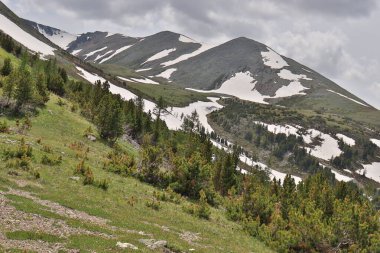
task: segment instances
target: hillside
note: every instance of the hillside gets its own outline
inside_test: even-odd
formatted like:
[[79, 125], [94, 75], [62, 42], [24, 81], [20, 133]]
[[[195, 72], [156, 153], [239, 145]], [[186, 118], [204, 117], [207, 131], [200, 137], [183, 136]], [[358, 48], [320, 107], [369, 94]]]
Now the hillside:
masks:
[[[109, 252], [125, 252], [116, 246], [117, 242], [130, 243], [137, 246], [140, 252], [151, 252], [140, 240], [145, 239], [166, 240], [169, 249], [187, 251], [193, 247], [198, 252], [219, 252], [220, 250], [238, 252], [254, 250], [269, 252], [263, 245], [241, 232], [236, 225], [225, 219], [219, 210], [212, 210], [215, 221], [204, 221], [193, 218], [181, 210], [181, 205], [187, 205], [187, 200], [182, 200], [179, 205], [162, 202], [159, 211], [147, 208], [145, 204], [151, 200], [156, 189], [131, 178], [125, 178], [103, 170], [102, 161], [111, 150], [108, 146], [99, 141], [93, 142], [82, 136], [84, 132], [89, 126], [96, 128], [77, 113], [70, 112], [71, 103], [64, 100], [65, 106], [59, 106], [57, 97], [53, 95], [45, 108], [40, 111], [38, 116], [33, 118], [31, 130], [24, 134], [18, 134], [15, 120], [7, 119], [7, 123], [12, 130], [10, 134], [1, 134], [0, 150], [18, 147], [22, 138], [33, 147], [33, 159], [29, 166], [38, 170], [40, 179], [35, 179], [29, 172], [9, 167], [6, 163], [1, 166], [0, 178], [1, 202], [0, 249], [17, 248], [40, 252], [55, 252], [66, 249], [78, 249], [86, 251]], [[107, 192], [91, 186], [83, 186], [72, 174], [79, 161], [78, 153], [88, 148], [86, 164], [91, 167], [96, 178], [110, 181], [110, 187]], [[62, 156], [62, 164], [52, 166], [41, 164], [41, 158], [45, 155], [52, 157]], [[122, 140], [119, 144], [128, 149], [130, 155], [138, 155], [138, 150]], [[231, 244], [222, 238], [234, 238], [240, 244]], [[36, 241], [25, 245], [24, 240], [29, 238]], [[84, 146], [74, 148], [79, 143]], [[44, 243], [36, 243], [39, 239]], [[1, 116], [0, 121], [5, 119]]]
[[[309, 104], [321, 106], [317, 98], [325, 94], [333, 102], [337, 96], [345, 95], [347, 99], [338, 104], [331, 103], [324, 107], [331, 112], [340, 108], [350, 108], [347, 113], [362, 109], [358, 105], [369, 107], [365, 112], [374, 112], [373, 108], [360, 99], [351, 94], [320, 74], [293, 60], [279, 55], [269, 47], [256, 41], [246, 38], [238, 38], [216, 46], [202, 44], [177, 33], [166, 31], [142, 38], [129, 37], [119, 34], [109, 34], [105, 32], [86, 33], [70, 44], [68, 51], [85, 60], [98, 65], [101, 69], [103, 64], [126, 67], [146, 76], [160, 78], [161, 81], [168, 81], [185, 88], [194, 88], [202, 90], [218, 90], [222, 93], [236, 96], [245, 100], [263, 103], [277, 103], [287, 97], [287, 103], [298, 108], [299, 104], [295, 102], [300, 97], [308, 102], [301, 105], [313, 108]], [[241, 86], [247, 90], [236, 93], [231, 92], [237, 81], [242, 82]], [[244, 73], [241, 80], [236, 77], [240, 73]], [[224, 84], [229, 87], [221, 88]]]

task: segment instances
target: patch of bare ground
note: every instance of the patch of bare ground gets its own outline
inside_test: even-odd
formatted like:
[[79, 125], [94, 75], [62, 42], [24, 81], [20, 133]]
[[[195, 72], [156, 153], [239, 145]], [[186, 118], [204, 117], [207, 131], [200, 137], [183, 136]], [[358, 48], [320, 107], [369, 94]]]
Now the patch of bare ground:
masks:
[[[66, 222], [62, 220], [43, 217], [41, 215], [28, 213], [18, 210], [13, 206], [11, 205], [11, 201], [6, 198], [3, 193], [0, 193], [0, 226], [2, 231], [10, 232], [19, 231], [26, 231], [39, 232], [54, 235], [62, 238], [66, 238], [72, 235], [77, 235], [81, 234], [97, 236], [108, 238], [112, 238], [113, 236], [107, 234], [85, 230], [85, 229], [70, 227]], [[0, 245], [5, 249], [10, 249], [14, 248], [31, 251], [42, 252], [57, 252], [60, 250], [64, 250], [67, 252], [77, 252], [79, 251], [65, 249], [64, 244], [60, 243], [50, 243], [42, 241], [26, 240], [14, 240], [8, 239], [0, 230]]]
[[11, 189], [6, 193], [9, 194], [15, 195], [27, 198], [32, 200], [36, 203], [48, 208], [51, 211], [59, 215], [70, 218], [92, 223], [98, 225], [103, 226], [107, 224], [108, 220], [103, 218], [90, 215], [82, 211], [75, 210], [67, 207], [65, 207], [57, 203], [47, 200], [43, 200], [35, 196], [28, 192], [19, 190]]

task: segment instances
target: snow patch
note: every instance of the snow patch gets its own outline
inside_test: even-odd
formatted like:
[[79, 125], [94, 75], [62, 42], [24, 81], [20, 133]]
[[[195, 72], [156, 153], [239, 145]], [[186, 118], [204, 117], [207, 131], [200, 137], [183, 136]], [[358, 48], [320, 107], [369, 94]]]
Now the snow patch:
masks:
[[104, 57], [113, 53], [115, 51], [113, 50], [109, 50], [111, 51], [107, 51], [106, 53], [98, 55], [97, 56], [93, 62], [96, 62]]
[[133, 82], [135, 83], [136, 81], [126, 78], [119, 76], [118, 77], [118, 78], [124, 81]]
[[106, 49], [107, 49], [107, 46], [106, 46], [102, 48], [91, 52], [84, 55], [85, 57], [86, 60], [87, 58], [92, 56], [93, 55]]
[[270, 67], [273, 69], [281, 69], [286, 66], [289, 66], [285, 60], [277, 53], [271, 49], [267, 47], [267, 50], [269, 50], [265, 52], [261, 52], [262, 57], [265, 65]]
[[110, 37], [117, 34], [118, 33], [109, 33], [104, 37], [106, 38]]
[[265, 122], [254, 121], [253, 123], [262, 125], [266, 127], [268, 131], [274, 133], [274, 134], [278, 134], [283, 133], [287, 135], [287, 136], [292, 135], [299, 136], [298, 132], [299, 130], [299, 129], [293, 126], [289, 125], [282, 126], [284, 125], [269, 124], [263, 123]]
[[46, 32], [44, 29], [37, 24], [37, 28], [40, 33], [51, 41], [58, 46], [63, 49], [68, 49], [70, 43], [76, 40], [78, 36], [76, 35], [70, 34], [68, 33], [63, 31], [55, 30], [54, 31], [52, 35], [47, 33]]
[[295, 74], [290, 71], [291, 70], [286, 69], [282, 69], [277, 75], [281, 78], [287, 80], [294, 81], [298, 81], [302, 79], [305, 80], [312, 80], [312, 79], [307, 77], [306, 75], [302, 74]]
[[276, 98], [293, 96], [296, 95], [305, 95], [307, 94], [301, 91], [303, 91], [309, 88], [304, 87], [300, 82], [296, 81], [293, 81], [295, 82], [291, 82], [288, 86], [283, 86], [277, 90], [274, 97]]
[[136, 78], [130, 78], [136, 82], [138, 82], [148, 84], [157, 84], [155, 85], [159, 84], [159, 83], [147, 78], [140, 79]]
[[373, 138], [369, 140], [380, 148], [380, 140], [379, 139], [375, 139]]
[[41, 53], [44, 56], [50, 55], [54, 55], [54, 48], [44, 43], [23, 30], [17, 25], [7, 18], [1, 14], [0, 15], [0, 29], [5, 33], [12, 37], [12, 38], [20, 43], [29, 49], [35, 52]]
[[105, 62], [111, 59], [118, 54], [124, 51], [133, 46], [134, 45], [127, 45], [129, 46], [125, 46], [117, 50], [111, 55], [108, 57], [101, 60], [100, 63], [101, 65], [104, 61]]
[[143, 64], [146, 64], [144, 63], [152, 61], [163, 58], [167, 56], [172, 52], [176, 51], [176, 48], [171, 48], [173, 49], [167, 49], [160, 52], [152, 56], [146, 60]]
[[375, 181], [380, 183], [380, 162], [373, 162], [375, 163], [363, 165], [364, 169], [360, 169], [355, 172], [362, 175], [363, 175], [364, 171], [366, 177], [374, 180]]
[[354, 146], [355, 144], [355, 140], [345, 135], [341, 134], [336, 134], [336, 136], [337, 138], [342, 140], [346, 145], [350, 146]]
[[309, 129], [307, 135], [303, 136], [304, 140], [307, 144], [312, 142], [311, 140], [317, 137], [321, 139], [321, 144], [312, 148], [306, 148], [310, 153], [312, 155], [316, 157], [327, 161], [334, 157], [340, 156], [342, 152], [339, 148], [338, 141], [329, 135], [314, 129]]
[[179, 36], [179, 40], [180, 42], [189, 43], [196, 43], [194, 40], [186, 36], [182, 35]]
[[353, 180], [353, 178], [343, 175], [333, 170], [330, 171], [334, 174], [335, 174], [335, 179], [339, 181], [341, 181], [348, 182]]
[[171, 68], [169, 69], [168, 69], [164, 71], [155, 77], [161, 77], [166, 79], [170, 79], [171, 75], [176, 71], [178, 70], [175, 68]]
[[241, 72], [237, 73], [229, 79], [223, 83], [219, 89], [207, 91], [187, 88], [191, 90], [204, 93], [218, 93], [230, 95], [237, 97], [241, 99], [258, 103], [267, 104], [264, 100], [266, 98], [270, 98], [269, 96], [265, 96], [258, 92], [255, 88], [257, 81], [252, 77], [250, 72], [249, 71], [245, 72]]
[[160, 64], [164, 66], [165, 67], [169, 67], [167, 66], [173, 65], [180, 62], [187, 60], [204, 52], [216, 46], [212, 45], [204, 44], [202, 44], [200, 48], [196, 50], [191, 53], [186, 54], [182, 55], [179, 57], [173, 60], [166, 62]]
[[366, 105], [358, 101], [348, 97], [349, 96], [346, 96], [340, 93], [336, 92], [332, 90], [330, 90], [328, 89], [327, 91], [331, 92], [345, 98], [350, 100], [354, 102], [363, 106], [368, 107], [368, 105]]
[[75, 56], [77, 56], [82, 50], [83, 49], [79, 49], [77, 50], [73, 50], [71, 54]]
[[151, 70], [153, 68], [143, 68], [145, 69], [139, 69], [135, 71], [137, 72], [142, 72]]
[[295, 95], [306, 95], [306, 93], [301, 92], [309, 88], [307, 88], [303, 86], [300, 82], [301, 79], [306, 80], [312, 80], [305, 75], [301, 74], [300, 75], [292, 73], [291, 71], [286, 69], [282, 69], [277, 75], [281, 78], [286, 80], [290, 80], [291, 81], [289, 85], [287, 86], [283, 86], [279, 89], [276, 92], [275, 97], [287, 97]]
[[182, 122], [181, 115], [191, 115], [195, 110], [198, 113], [200, 122], [207, 132], [211, 132], [213, 131], [212, 127], [208, 124], [207, 117], [208, 114], [216, 110], [223, 108], [223, 106], [216, 102], [219, 98], [208, 97], [210, 101], [206, 102], [200, 101], [192, 103], [185, 107], [174, 107], [170, 110], [170, 114], [164, 117], [165, 120], [169, 128], [173, 130], [181, 129]]
[[[122, 98], [126, 100], [135, 99], [137, 98], [137, 96], [131, 92], [126, 89], [119, 87], [111, 83], [109, 83], [110, 85], [110, 92], [114, 94], [119, 94]], [[100, 80], [101, 82], [105, 82], [106, 80], [103, 78], [95, 74], [93, 74], [77, 66], [76, 65], [76, 69], [79, 71], [79, 75], [81, 76], [88, 81], [93, 84], [97, 81]]]
[[[271, 169], [266, 165], [262, 163], [254, 161], [250, 158], [242, 154], [242, 155], [239, 156], [239, 160], [244, 163], [248, 165], [253, 167], [257, 167], [261, 170], [265, 170], [269, 171], [269, 175], [271, 179], [276, 178], [277, 180], [280, 179], [282, 183], [283, 182], [287, 174]], [[299, 177], [292, 175], [291, 176], [295, 182], [297, 184], [303, 180]]]

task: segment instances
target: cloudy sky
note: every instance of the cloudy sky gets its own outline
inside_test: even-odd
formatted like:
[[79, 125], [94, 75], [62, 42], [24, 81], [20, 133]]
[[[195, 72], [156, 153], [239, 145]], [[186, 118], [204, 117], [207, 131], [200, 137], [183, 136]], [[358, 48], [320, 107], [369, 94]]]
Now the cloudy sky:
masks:
[[267, 44], [278, 52], [294, 59], [316, 70], [335, 81], [346, 89], [380, 109], [380, 34], [379, 30], [380, 20], [380, 1], [373, 0], [211, 0], [65, 0], [2, 0], [20, 16], [74, 33], [80, 33], [97, 30], [122, 33], [131, 36], [145, 36], [164, 30], [169, 30], [187, 35], [200, 42], [221, 43], [239, 36], [245, 36]]

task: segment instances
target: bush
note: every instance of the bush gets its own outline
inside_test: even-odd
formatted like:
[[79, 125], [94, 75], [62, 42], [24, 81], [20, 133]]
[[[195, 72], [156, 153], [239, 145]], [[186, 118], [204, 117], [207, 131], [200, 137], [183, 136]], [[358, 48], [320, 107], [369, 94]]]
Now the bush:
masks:
[[32, 157], [32, 148], [30, 145], [26, 144], [24, 138], [22, 138], [20, 142], [20, 143], [19, 147], [15, 150], [8, 149], [4, 151], [4, 155], [6, 160], [14, 158], [22, 159], [21, 158], [25, 157], [29, 158]]
[[84, 176], [83, 184], [86, 185], [93, 185], [94, 183], [94, 176], [92, 171], [88, 166], [85, 171]]
[[208, 205], [205, 192], [202, 189], [200, 192], [200, 197], [199, 204], [187, 206], [183, 207], [183, 210], [188, 213], [199, 218], [209, 220], [210, 218], [211, 213], [209, 205]]
[[95, 185], [99, 188], [105, 191], [107, 191], [109, 187], [109, 181], [105, 179], [98, 181], [96, 181]]
[[154, 210], [158, 211], [160, 208], [160, 202], [155, 199], [153, 199], [151, 200], [146, 202], [146, 206], [153, 209]]
[[62, 107], [63, 106], [67, 104], [60, 98], [59, 97], [57, 104]]
[[112, 151], [107, 155], [106, 159], [107, 159], [103, 164], [103, 169], [120, 175], [130, 176], [135, 174], [137, 170], [137, 165], [134, 158], [130, 156], [126, 153], [116, 151]]
[[10, 131], [10, 129], [6, 121], [2, 121], [4, 122], [0, 122], [0, 133], [9, 133]]
[[45, 144], [42, 148], [42, 151], [46, 153], [52, 153], [52, 151], [51, 147], [50, 147], [46, 145]]
[[179, 194], [175, 192], [169, 187], [165, 192], [153, 192], [153, 195], [158, 201], [169, 202], [176, 204], [180, 204], [182, 199], [182, 196]]
[[83, 176], [85, 174], [86, 170], [84, 162], [84, 160], [81, 160], [77, 165], [74, 171], [74, 175], [81, 175]]
[[58, 165], [62, 163], [62, 157], [60, 156], [56, 158], [52, 158], [47, 156], [48, 155], [43, 155], [42, 160], [41, 158], [41, 162], [42, 164], [51, 166]]

